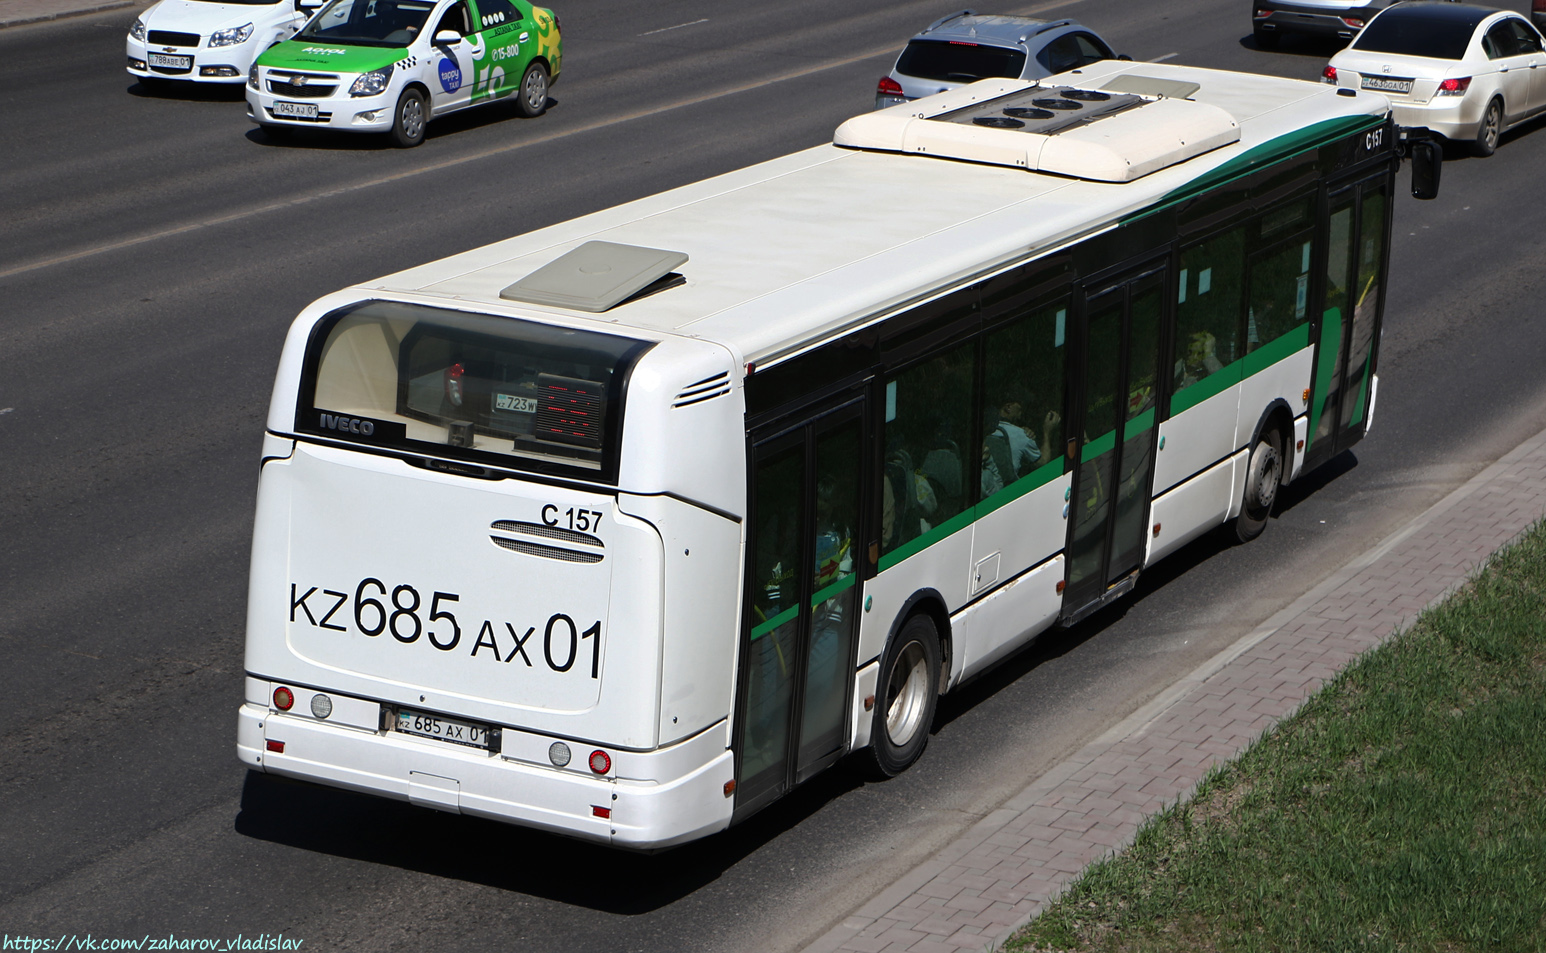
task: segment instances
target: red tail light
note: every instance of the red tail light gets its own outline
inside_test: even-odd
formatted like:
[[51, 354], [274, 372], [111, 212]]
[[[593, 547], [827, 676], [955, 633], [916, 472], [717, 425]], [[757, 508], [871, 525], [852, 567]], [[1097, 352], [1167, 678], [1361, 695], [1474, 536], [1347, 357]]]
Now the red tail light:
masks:
[[1441, 80], [1438, 89], [1438, 95], [1464, 95], [1471, 83], [1472, 77], [1464, 77], [1462, 78], [1452, 78]]
[[276, 708], [281, 711], [287, 711], [291, 709], [294, 703], [294, 696], [290, 689], [283, 687], [277, 687], [273, 694], [273, 701]]
[[1343, 17], [1342, 20], [1347, 26], [1357, 29], [1361, 29], [1364, 25], [1364, 21], [1362, 19], [1351, 17]]
[[1338, 73], [1336, 67], [1328, 65], [1323, 68], [1322, 75], [1323, 82], [1335, 84], [1337, 80]]
[[877, 88], [877, 95], [903, 96], [903, 90], [899, 82], [888, 75], [880, 78]]
[[603, 751], [598, 749], [593, 751], [589, 757], [589, 766], [593, 773], [600, 775], [606, 774], [611, 769], [611, 761], [609, 756]]
[[1270, 17], [1273, 11], [1268, 9], [1257, 9], [1255, 12], [1255, 18], [1266, 18]]

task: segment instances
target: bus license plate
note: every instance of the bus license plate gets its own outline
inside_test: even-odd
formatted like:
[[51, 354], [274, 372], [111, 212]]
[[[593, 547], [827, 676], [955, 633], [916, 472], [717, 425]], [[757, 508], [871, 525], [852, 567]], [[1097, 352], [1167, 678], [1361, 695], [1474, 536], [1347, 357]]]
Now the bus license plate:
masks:
[[490, 746], [488, 727], [399, 708], [397, 715], [397, 730], [405, 733], [488, 750]]
[[308, 119], [317, 119], [319, 108], [317, 104], [313, 103], [304, 104], [281, 101], [276, 101], [272, 107], [273, 115], [279, 116]]
[[1413, 80], [1408, 78], [1395, 78], [1364, 76], [1361, 84], [1364, 89], [1380, 91], [1403, 93], [1408, 93], [1412, 90]]
[[188, 56], [174, 56], [156, 53], [147, 53], [147, 59], [149, 66], [184, 70], [191, 69], [192, 57]]

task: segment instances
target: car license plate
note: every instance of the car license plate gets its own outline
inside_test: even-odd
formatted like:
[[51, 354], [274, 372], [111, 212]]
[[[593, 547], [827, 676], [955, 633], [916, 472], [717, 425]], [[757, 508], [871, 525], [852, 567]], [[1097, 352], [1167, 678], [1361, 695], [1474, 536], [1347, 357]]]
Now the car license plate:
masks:
[[318, 115], [318, 105], [313, 103], [304, 104], [281, 101], [276, 101], [272, 107], [273, 115], [279, 116], [309, 119], [316, 119]]
[[156, 53], [147, 53], [147, 59], [149, 66], [184, 70], [191, 69], [192, 61], [192, 56], [175, 56]]
[[487, 727], [444, 717], [403, 709], [398, 709], [396, 729], [405, 733], [488, 750], [490, 746], [490, 732]]
[[1408, 93], [1412, 90], [1413, 80], [1409, 78], [1400, 78], [1364, 76], [1361, 84], [1363, 89], [1402, 93]]

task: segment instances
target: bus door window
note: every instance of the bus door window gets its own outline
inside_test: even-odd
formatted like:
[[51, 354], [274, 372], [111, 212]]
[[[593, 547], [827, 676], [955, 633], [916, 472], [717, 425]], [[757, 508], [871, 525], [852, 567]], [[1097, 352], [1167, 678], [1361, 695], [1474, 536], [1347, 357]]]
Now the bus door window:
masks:
[[[1307, 322], [1312, 253], [1312, 198], [1306, 198], [1266, 214], [1260, 221], [1259, 251], [1251, 258], [1244, 350], [1248, 354], [1283, 337]], [[1285, 356], [1274, 351], [1271, 360]]]
[[984, 409], [980, 441], [981, 471], [978, 500], [986, 500], [1034, 475], [1038, 486], [1052, 471], [1041, 472], [1043, 467], [1053, 467], [1057, 476], [1063, 472], [1064, 355], [1068, 313], [1066, 300], [1037, 308], [1007, 326], [986, 334], [984, 357]]
[[939, 357], [899, 373], [887, 381], [885, 393], [884, 462], [882, 489], [882, 554], [889, 553], [910, 542], [929, 535], [965, 511], [969, 503], [968, 480], [977, 477], [976, 459], [965, 454], [976, 431], [971, 413], [974, 382], [975, 344], [964, 344]]
[[1380, 291], [1385, 260], [1386, 218], [1386, 198], [1383, 186], [1366, 188], [1362, 197], [1355, 283], [1351, 303], [1351, 325], [1344, 378], [1346, 387], [1341, 415], [1341, 426], [1346, 428], [1362, 422], [1367, 405], [1368, 371], [1380, 305]]
[[1146, 537], [1143, 524], [1148, 502], [1156, 424], [1160, 329], [1164, 289], [1157, 280], [1133, 289], [1129, 304], [1128, 365], [1125, 391], [1123, 444], [1118, 473], [1113, 552], [1111, 559], [1112, 575], [1142, 563]]
[[1311, 407], [1310, 436], [1307, 442], [1307, 452], [1318, 444], [1329, 446], [1336, 428], [1340, 403], [1343, 330], [1350, 313], [1354, 216], [1353, 196], [1350, 190], [1332, 198], [1329, 222], [1327, 263], [1325, 277], [1324, 306], [1322, 312], [1314, 390]]
[[1118, 424], [1121, 347], [1121, 323], [1125, 297], [1120, 289], [1092, 301], [1087, 313], [1087, 328], [1081, 376], [1082, 433], [1076, 489], [1070, 510], [1071, 532], [1068, 555], [1068, 589], [1072, 591], [1100, 575], [1103, 562], [1112, 479], [1113, 451]]

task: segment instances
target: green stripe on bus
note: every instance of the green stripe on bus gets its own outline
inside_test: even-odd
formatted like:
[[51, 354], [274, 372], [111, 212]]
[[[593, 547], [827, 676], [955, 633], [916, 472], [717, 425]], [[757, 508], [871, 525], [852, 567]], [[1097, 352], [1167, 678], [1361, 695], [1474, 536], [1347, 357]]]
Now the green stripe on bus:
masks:
[[1062, 455], [1034, 470], [980, 502], [974, 508], [975, 518], [981, 518], [1034, 490], [1060, 477], [1064, 469], [1064, 459]]
[[1113, 430], [1087, 442], [1081, 450], [1080, 459], [1082, 463], [1088, 462], [1102, 454], [1112, 451], [1115, 446], [1115, 431]]
[[1155, 421], [1155, 409], [1151, 407], [1128, 422], [1124, 431], [1124, 440], [1129, 440], [1152, 429]]
[[1178, 391], [1172, 396], [1170, 414], [1174, 416], [1190, 408], [1239, 384], [1243, 378], [1244, 361], [1238, 360]]
[[878, 564], [878, 570], [882, 571], [919, 552], [941, 539], [974, 522], [975, 517], [973, 508], [969, 508], [882, 556]]
[[798, 613], [799, 606], [795, 606], [781, 612], [770, 619], [754, 627], [751, 631], [750, 639], [754, 640], [783, 625], [795, 619]]
[[1340, 308], [1333, 307], [1326, 310], [1323, 314], [1316, 373], [1316, 382], [1306, 440], [1306, 453], [1313, 443], [1329, 392], [1332, 379], [1336, 372], [1336, 365], [1342, 328]]
[[811, 608], [815, 609], [824, 602], [840, 594], [853, 586], [857, 578], [855, 573], [851, 572], [837, 582], [830, 585], [814, 594], [811, 601]]
[[1152, 205], [1123, 219], [1122, 224], [1136, 220], [1216, 188], [1221, 185], [1293, 156], [1330, 143], [1349, 135], [1384, 125], [1385, 116], [1357, 115], [1326, 120], [1278, 137], [1251, 149], [1165, 195]]
[[1277, 338], [1259, 347], [1245, 356], [1244, 363], [1245, 376], [1251, 376], [1304, 349], [1309, 344], [1309, 324], [1304, 323]]
[[[1366, 399], [1370, 381], [1368, 355], [1366, 354], [1357, 398], [1352, 415], [1349, 419], [1349, 426], [1359, 423], [1363, 420]], [[1369, 353], [1372, 354], [1372, 342]]]

